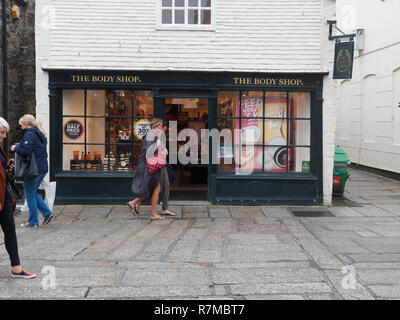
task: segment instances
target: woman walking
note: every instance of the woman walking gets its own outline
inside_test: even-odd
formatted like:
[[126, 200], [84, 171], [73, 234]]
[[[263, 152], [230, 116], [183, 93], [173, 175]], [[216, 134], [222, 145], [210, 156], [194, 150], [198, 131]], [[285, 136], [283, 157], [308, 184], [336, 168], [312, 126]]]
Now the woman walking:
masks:
[[[160, 190], [161, 171], [159, 170], [153, 174], [150, 174], [148, 170], [146, 158], [146, 154], [150, 147], [154, 146], [155, 143], [159, 148], [161, 145], [161, 141], [159, 137], [162, 133], [163, 121], [157, 118], [153, 118], [150, 124], [151, 129], [148, 133], [142, 140], [142, 150], [133, 180], [132, 185], [132, 192], [138, 196], [127, 204], [131, 209], [133, 214], [139, 214], [138, 208], [143, 200], [151, 197], [151, 220], [163, 220], [165, 218], [157, 214], [157, 207]], [[164, 148], [163, 152], [166, 157], [166, 151]]]
[[10, 276], [18, 278], [34, 278], [36, 275], [23, 269], [20, 264], [17, 241], [14, 218], [10, 205], [10, 197], [7, 190], [8, 171], [10, 171], [14, 168], [3, 149], [2, 144], [9, 130], [9, 125], [4, 118], [0, 117], [0, 162], [1, 166], [0, 171], [0, 221], [1, 227], [4, 233], [4, 238], [5, 246], [10, 258], [12, 271]]
[[33, 179], [23, 181], [23, 187], [29, 210], [29, 219], [28, 223], [22, 224], [21, 227], [26, 228], [37, 228], [39, 224], [38, 215], [38, 210], [40, 210], [44, 217], [43, 224], [48, 224], [54, 216], [42, 198], [37, 192], [40, 185], [48, 171], [47, 154], [47, 140], [45, 132], [40, 122], [31, 115], [27, 114], [20, 118], [19, 123], [24, 134], [19, 143], [18, 146], [11, 146], [11, 151], [15, 151], [19, 156], [27, 156], [33, 153], [35, 155], [40, 175]]

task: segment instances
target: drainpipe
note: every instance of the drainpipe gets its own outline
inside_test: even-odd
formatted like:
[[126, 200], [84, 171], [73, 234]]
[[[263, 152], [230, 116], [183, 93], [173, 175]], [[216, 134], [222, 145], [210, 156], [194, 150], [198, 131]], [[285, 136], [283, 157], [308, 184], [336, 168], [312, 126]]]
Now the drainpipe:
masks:
[[[8, 121], [8, 63], [7, 54], [8, 50], [7, 45], [7, 0], [2, 0], [2, 23], [3, 27], [2, 38], [3, 60], [3, 118]], [[7, 152], [8, 147], [7, 138], [4, 141], [4, 149]]]
[[7, 7], [6, 0], [2, 0], [2, 18], [3, 30], [2, 37], [3, 59], [3, 115], [4, 119], [8, 120], [8, 69], [7, 50], [8, 52], [7, 45]]

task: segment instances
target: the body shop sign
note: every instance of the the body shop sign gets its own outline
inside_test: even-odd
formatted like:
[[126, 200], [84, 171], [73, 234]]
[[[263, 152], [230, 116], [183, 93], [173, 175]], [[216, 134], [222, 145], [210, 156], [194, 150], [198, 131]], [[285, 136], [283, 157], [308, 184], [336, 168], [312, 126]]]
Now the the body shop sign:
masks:
[[64, 133], [66, 136], [67, 137], [72, 140], [76, 140], [80, 138], [83, 134], [84, 132], [84, 128], [83, 124], [79, 121], [75, 119], [71, 119], [64, 124]]

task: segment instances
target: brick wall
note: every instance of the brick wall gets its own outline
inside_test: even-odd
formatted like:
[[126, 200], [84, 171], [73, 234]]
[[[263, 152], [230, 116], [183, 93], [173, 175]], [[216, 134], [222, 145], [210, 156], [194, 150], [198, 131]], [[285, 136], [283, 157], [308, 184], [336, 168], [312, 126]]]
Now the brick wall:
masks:
[[[8, 138], [9, 144], [19, 140], [21, 132], [18, 125], [18, 121], [21, 116], [26, 113], [30, 113], [35, 114], [36, 110], [35, 105], [35, 48], [34, 19], [35, 1], [18, 0], [12, 2], [8, 1], [7, 14], [7, 43], [8, 73], [8, 121], [10, 125], [10, 132]], [[19, 5], [22, 13], [20, 19], [13, 19], [11, 15], [11, 6], [14, 4]], [[4, 115], [4, 109], [2, 97], [3, 83], [1, 83], [1, 117]], [[1, 82], [3, 81], [3, 59], [1, 55]]]

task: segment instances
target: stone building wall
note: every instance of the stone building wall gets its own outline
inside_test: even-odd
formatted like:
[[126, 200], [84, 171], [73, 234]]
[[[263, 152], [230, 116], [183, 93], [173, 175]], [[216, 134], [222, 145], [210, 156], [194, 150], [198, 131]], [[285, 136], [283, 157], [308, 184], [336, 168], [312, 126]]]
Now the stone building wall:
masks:
[[[7, 24], [8, 78], [8, 121], [10, 125], [10, 132], [8, 138], [9, 145], [19, 140], [21, 133], [18, 124], [18, 119], [24, 114], [28, 113], [35, 114], [35, 22], [35, 0], [15, 0], [13, 1], [7, 1]], [[3, 75], [1, 71], [0, 77], [1, 88], [0, 99], [0, 115], [4, 117], [3, 94]], [[14, 4], [19, 6], [21, 10], [21, 17], [18, 19], [13, 19], [11, 13], [11, 8]], [[1, 57], [1, 70], [3, 69], [3, 60]], [[3, 27], [1, 18], [0, 20], [1, 32]], [[0, 53], [2, 58], [2, 48]]]

